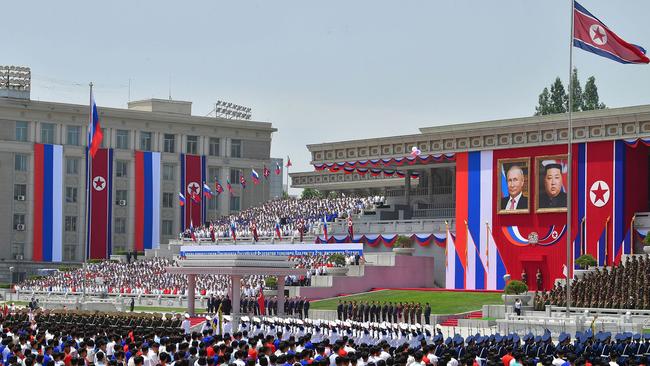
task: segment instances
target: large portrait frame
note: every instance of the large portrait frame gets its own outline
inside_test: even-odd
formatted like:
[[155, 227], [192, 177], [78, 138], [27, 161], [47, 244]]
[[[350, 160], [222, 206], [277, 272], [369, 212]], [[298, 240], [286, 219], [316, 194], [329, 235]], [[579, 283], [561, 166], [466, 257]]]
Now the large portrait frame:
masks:
[[566, 176], [568, 172], [568, 156], [564, 154], [557, 155], [539, 156], [535, 158], [535, 165], [536, 177], [535, 182], [536, 186], [535, 209], [535, 213], [563, 212], [567, 212]]
[[[530, 181], [531, 159], [528, 157], [524, 158], [519, 158], [497, 159], [497, 188], [496, 193], [497, 195], [495, 200], [498, 214], [526, 214], [530, 213], [530, 207], [531, 203], [530, 194]], [[524, 179], [519, 188], [519, 192], [515, 208], [510, 208], [510, 192], [508, 188], [508, 173], [515, 174], [512, 179], [515, 183], [514, 187], [517, 187], [516, 182]], [[515, 171], [518, 167], [521, 171], [521, 176], [518, 180]], [[514, 169], [512, 173], [510, 169]]]

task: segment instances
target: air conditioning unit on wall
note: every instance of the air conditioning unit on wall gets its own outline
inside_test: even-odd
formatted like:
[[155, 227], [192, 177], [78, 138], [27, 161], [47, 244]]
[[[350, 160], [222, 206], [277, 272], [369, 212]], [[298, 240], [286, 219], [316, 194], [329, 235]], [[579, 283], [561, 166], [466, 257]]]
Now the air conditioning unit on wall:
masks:
[[126, 206], [127, 202], [126, 200], [120, 200], [116, 203], [120, 206]]
[[16, 230], [19, 231], [24, 231], [25, 229], [25, 225], [23, 224], [17, 224], [16, 226]]
[[17, 195], [16, 198], [19, 201], [25, 201], [25, 196], [23, 195]]

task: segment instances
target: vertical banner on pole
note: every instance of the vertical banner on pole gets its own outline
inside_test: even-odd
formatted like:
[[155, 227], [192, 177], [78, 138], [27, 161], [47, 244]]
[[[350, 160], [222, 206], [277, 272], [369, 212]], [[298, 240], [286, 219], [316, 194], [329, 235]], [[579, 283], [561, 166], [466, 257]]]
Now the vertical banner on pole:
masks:
[[[202, 196], [202, 185], [205, 180], [205, 157], [196, 155], [180, 154], [181, 166], [181, 184], [180, 191], [186, 196], [186, 204], [181, 207], [181, 226], [182, 232], [190, 227], [190, 222], [195, 227], [203, 224], [205, 202]], [[197, 200], [196, 202], [192, 199], [193, 195]]]
[[90, 169], [88, 176], [89, 181], [88, 220], [88, 232], [87, 255], [89, 259], [105, 259], [109, 257], [111, 253], [112, 239], [112, 185], [113, 163], [113, 149], [98, 149], [94, 158], [92, 158]]
[[34, 147], [34, 183], [33, 246], [32, 261], [58, 262], [62, 260], [62, 246], [63, 186], [63, 170], [62, 166], [63, 156], [63, 149], [61, 145], [40, 144], [36, 143]]
[[160, 240], [160, 230], [159, 226], [160, 216], [160, 167], [161, 161], [159, 152], [149, 152], [135, 151], [135, 216], [134, 239], [134, 246], [137, 251], [143, 251], [146, 249], [154, 249], [159, 248]]

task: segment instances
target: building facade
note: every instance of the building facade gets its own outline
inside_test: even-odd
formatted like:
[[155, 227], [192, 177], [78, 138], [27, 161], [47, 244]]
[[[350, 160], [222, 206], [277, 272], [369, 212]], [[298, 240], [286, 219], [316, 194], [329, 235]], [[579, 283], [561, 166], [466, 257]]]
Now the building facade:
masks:
[[[421, 128], [418, 134], [365, 139], [308, 145], [314, 171], [291, 173], [293, 187], [356, 193], [381, 190], [386, 200], [368, 220], [402, 220], [413, 224], [425, 219], [439, 222], [446, 230], [429, 234], [414, 230], [413, 235], [435, 234], [445, 248], [445, 287], [455, 289], [503, 289], [506, 275], [513, 279], [527, 278], [529, 289], [549, 290], [557, 279], [563, 278], [563, 266], [571, 272], [576, 267], [567, 261], [567, 248], [572, 261], [586, 254], [593, 256], [602, 267], [619, 264], [623, 256], [642, 251], [642, 240], [650, 229], [649, 217], [650, 205], [650, 104], [575, 113], [572, 131], [567, 130], [567, 115], [549, 115]], [[367, 245], [377, 245], [376, 236], [394, 237], [393, 228], [388, 224], [368, 234]], [[571, 160], [568, 155], [568, 134], [572, 132]], [[359, 240], [355, 238], [332, 238], [328, 240]], [[566, 217], [571, 202], [571, 217]], [[534, 281], [539, 272], [541, 281]], [[568, 186], [569, 171], [572, 175]]]
[[[183, 190], [181, 186], [181, 157], [193, 155], [203, 158], [205, 182], [214, 190], [216, 179], [224, 186], [224, 192], [214, 199], [206, 200], [203, 219], [208, 220], [253, 206], [269, 199], [272, 190], [266, 184], [249, 184], [245, 189], [239, 184], [241, 176], [250, 181], [251, 169], [261, 172], [264, 166], [271, 166], [270, 153], [272, 133], [276, 131], [270, 123], [196, 116], [191, 116], [191, 102], [153, 99], [129, 103], [128, 109], [98, 107], [103, 134], [102, 148], [111, 150], [111, 220], [108, 224], [112, 237], [112, 252], [134, 249], [136, 187], [136, 152], [160, 152], [159, 221], [155, 226], [162, 242], [178, 236], [181, 229], [181, 212], [179, 208], [179, 193]], [[0, 201], [0, 213], [4, 219], [0, 224], [0, 258], [31, 260], [34, 249], [34, 224], [41, 214], [35, 212], [34, 183], [41, 175], [42, 159], [35, 160], [36, 145], [62, 146], [61, 168], [63, 176], [60, 186], [62, 201], [61, 217], [53, 221], [62, 231], [62, 261], [80, 261], [84, 255], [86, 227], [86, 164], [85, 151], [89, 106], [29, 100], [27, 93], [25, 98], [8, 97], [0, 98], [0, 163], [3, 173], [0, 179], [0, 193], [6, 198]], [[232, 183], [232, 195], [226, 189], [227, 180]]]

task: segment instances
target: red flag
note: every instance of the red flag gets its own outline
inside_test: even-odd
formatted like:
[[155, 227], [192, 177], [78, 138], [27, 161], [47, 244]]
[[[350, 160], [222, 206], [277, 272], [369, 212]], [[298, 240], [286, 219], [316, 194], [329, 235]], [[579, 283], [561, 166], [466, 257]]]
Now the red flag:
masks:
[[281, 166], [280, 164], [276, 162], [275, 174], [278, 175], [282, 174], [281, 173]]
[[229, 180], [227, 180], [227, 188], [231, 196], [232, 194], [233, 196], [233, 189], [231, 184]]
[[263, 175], [267, 180], [270, 174], [270, 172], [268, 168], [264, 165], [263, 171]]
[[585, 8], [578, 3], [574, 1], [574, 37], [573, 42], [574, 46], [603, 57], [605, 57], [620, 63], [629, 64], [649, 64], [650, 60], [646, 55], [645, 49], [639, 46], [628, 43], [622, 39]]
[[253, 235], [254, 242], [258, 242], [258, 236], [257, 227], [254, 221], [251, 226], [252, 235]]
[[223, 188], [221, 184], [217, 181], [215, 179], [215, 189], [217, 193], [217, 194], [221, 194], [223, 192]]
[[240, 183], [245, 190], [247, 182], [243, 175], [240, 175]]
[[292, 164], [289, 156], [287, 156], [287, 162], [286, 166], [287, 168], [292, 166]]
[[260, 311], [259, 315], [264, 315], [265, 313], [265, 300], [263, 292], [263, 289], [260, 289], [260, 295], [258, 298], [257, 303], [258, 301], [259, 311]]

